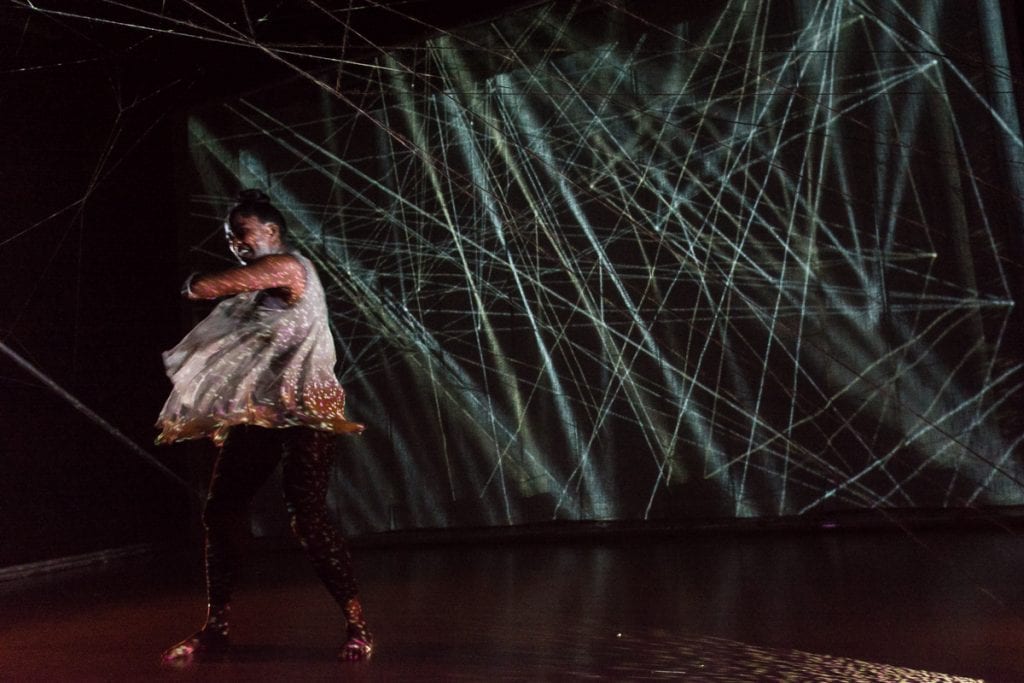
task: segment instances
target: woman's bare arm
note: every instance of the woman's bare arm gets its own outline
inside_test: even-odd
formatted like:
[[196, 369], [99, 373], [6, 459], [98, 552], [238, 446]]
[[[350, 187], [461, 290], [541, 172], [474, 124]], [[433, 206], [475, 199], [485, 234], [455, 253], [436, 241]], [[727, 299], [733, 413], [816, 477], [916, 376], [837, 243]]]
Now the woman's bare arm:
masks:
[[298, 259], [288, 254], [272, 254], [263, 257], [246, 266], [235, 268], [212, 274], [197, 275], [190, 279], [185, 290], [185, 296], [191, 300], [214, 299], [243, 292], [276, 289], [284, 290], [288, 304], [293, 304], [301, 298], [305, 288], [305, 269]]

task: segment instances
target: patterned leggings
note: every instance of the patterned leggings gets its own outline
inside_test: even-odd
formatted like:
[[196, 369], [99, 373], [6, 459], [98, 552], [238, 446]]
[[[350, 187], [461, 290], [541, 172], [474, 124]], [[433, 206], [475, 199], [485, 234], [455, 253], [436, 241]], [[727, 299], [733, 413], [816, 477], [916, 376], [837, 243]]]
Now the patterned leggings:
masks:
[[226, 619], [243, 547], [248, 537], [248, 507], [254, 495], [283, 458], [283, 488], [293, 531], [305, 550], [319, 577], [342, 609], [350, 626], [363, 627], [347, 543], [328, 518], [326, 499], [332, 456], [332, 434], [306, 428], [268, 429], [245, 426], [232, 428], [215, 464], [203, 517], [206, 534], [206, 564], [210, 618], [218, 621]]

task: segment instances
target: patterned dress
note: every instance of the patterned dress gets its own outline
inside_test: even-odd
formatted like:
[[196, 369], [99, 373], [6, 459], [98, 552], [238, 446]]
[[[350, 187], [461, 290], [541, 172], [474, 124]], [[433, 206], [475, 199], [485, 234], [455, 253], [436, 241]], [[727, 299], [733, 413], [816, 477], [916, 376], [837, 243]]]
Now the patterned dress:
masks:
[[266, 290], [239, 293], [224, 300], [173, 348], [163, 353], [164, 365], [174, 387], [158, 418], [158, 444], [208, 437], [221, 446], [232, 426], [245, 424], [271, 428], [301, 426], [334, 433], [360, 433], [364, 426], [350, 421], [344, 415], [345, 393], [333, 372], [336, 356], [328, 324], [324, 292], [313, 265], [303, 256], [293, 253], [306, 270], [306, 287], [300, 299], [289, 307]]

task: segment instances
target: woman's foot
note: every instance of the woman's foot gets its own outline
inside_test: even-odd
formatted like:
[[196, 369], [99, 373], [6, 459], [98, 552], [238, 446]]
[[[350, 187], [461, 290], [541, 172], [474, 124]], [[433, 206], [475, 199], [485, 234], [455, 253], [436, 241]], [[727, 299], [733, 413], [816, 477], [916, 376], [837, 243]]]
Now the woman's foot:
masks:
[[346, 641], [342, 646], [338, 654], [338, 658], [342, 661], [353, 662], [369, 660], [372, 655], [374, 648], [372, 635], [366, 630], [365, 625], [356, 627], [350, 624]]
[[373, 652], [373, 638], [369, 631], [363, 618], [361, 604], [357, 598], [352, 598], [346, 603], [344, 611], [347, 623], [347, 637], [338, 654], [339, 660], [352, 662], [369, 660]]
[[339, 660], [352, 662], [368, 660], [373, 652], [373, 638], [366, 626], [362, 613], [361, 604], [357, 597], [352, 597], [346, 603], [343, 610], [347, 623], [347, 637], [338, 654]]
[[209, 620], [204, 628], [168, 649], [162, 655], [161, 660], [163, 664], [178, 667], [186, 667], [198, 659], [221, 656], [227, 651], [229, 644], [228, 629], [226, 619], [226, 611]]

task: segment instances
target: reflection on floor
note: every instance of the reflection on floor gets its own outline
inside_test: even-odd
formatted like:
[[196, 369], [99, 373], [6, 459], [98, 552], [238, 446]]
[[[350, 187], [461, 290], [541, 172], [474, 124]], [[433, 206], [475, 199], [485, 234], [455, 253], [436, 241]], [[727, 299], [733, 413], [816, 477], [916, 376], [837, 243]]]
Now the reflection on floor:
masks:
[[563, 680], [567, 679], [729, 681], [881, 681], [1024, 680], [1024, 592], [1017, 569], [1024, 564], [1024, 540], [1010, 532], [904, 533], [842, 532], [692, 535], [628, 539], [553, 539], [498, 543], [377, 546], [355, 548], [364, 601], [380, 645], [372, 662], [356, 665], [335, 663], [334, 654], [341, 641], [341, 617], [297, 550], [256, 549], [235, 603], [232, 652], [224, 661], [202, 663], [187, 671], [161, 670], [159, 651], [193, 631], [202, 615], [201, 577], [196, 556], [143, 559], [95, 570], [0, 584], [0, 680], [507, 680]]

